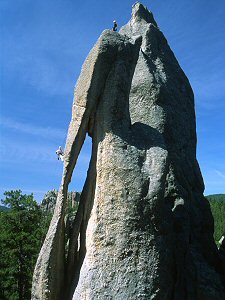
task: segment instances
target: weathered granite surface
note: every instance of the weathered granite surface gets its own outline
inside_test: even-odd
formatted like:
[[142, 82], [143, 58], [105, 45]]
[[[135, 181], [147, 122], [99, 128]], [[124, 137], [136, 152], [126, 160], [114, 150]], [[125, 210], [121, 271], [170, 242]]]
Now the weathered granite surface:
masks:
[[[193, 92], [189, 83], [151, 13], [139, 3], [133, 6], [131, 21], [118, 32], [104, 31], [83, 65], [80, 77], [76, 85], [72, 115], [66, 145], [63, 177], [55, 211], [48, 233], [37, 262], [33, 279], [32, 299], [54, 299], [94, 300], [98, 299], [133, 300], [137, 299], [166, 300], [225, 300], [224, 270], [221, 257], [213, 239], [213, 220], [208, 201], [203, 197], [204, 185], [196, 157], [196, 130]], [[69, 243], [68, 255], [65, 254], [64, 222], [66, 194], [75, 164], [87, 132], [92, 138], [93, 143], [91, 161]]]
[[[44, 197], [40, 205], [41, 208], [44, 213], [53, 213], [56, 204], [58, 193], [59, 192], [55, 189], [48, 191], [44, 196]], [[80, 193], [78, 192], [68, 192], [67, 195], [67, 205], [72, 208], [78, 205], [80, 197]]]

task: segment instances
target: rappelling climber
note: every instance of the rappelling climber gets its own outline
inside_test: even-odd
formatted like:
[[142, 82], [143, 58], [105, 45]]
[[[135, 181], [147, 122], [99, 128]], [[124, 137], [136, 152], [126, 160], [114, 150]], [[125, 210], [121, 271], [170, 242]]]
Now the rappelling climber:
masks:
[[62, 162], [63, 160], [64, 153], [63, 150], [61, 146], [58, 147], [60, 148], [56, 150], [56, 154], [58, 155], [58, 161], [60, 159]]
[[117, 27], [118, 27], [116, 20], [113, 21], [113, 26], [112, 30], [115, 31], [117, 31]]

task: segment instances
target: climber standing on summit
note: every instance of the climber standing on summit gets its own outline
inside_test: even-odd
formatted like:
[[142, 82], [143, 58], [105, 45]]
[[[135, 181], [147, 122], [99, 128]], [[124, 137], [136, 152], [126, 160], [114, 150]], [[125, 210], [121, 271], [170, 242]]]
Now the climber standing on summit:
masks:
[[59, 146], [59, 149], [56, 150], [56, 154], [58, 155], [58, 160], [61, 159], [59, 160], [63, 161], [63, 157], [64, 153], [62, 148], [63, 147]]
[[117, 31], [117, 27], [118, 27], [116, 20], [113, 21], [113, 26], [112, 30], [115, 31]]

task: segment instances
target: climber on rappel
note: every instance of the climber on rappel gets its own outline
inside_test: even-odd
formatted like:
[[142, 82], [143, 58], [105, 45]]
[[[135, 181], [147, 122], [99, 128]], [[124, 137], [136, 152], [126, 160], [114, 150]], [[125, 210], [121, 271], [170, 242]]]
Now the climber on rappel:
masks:
[[117, 31], [117, 27], [118, 27], [116, 20], [113, 21], [113, 26], [112, 30], [115, 31]]
[[58, 155], [58, 161], [60, 159], [62, 162], [63, 160], [64, 153], [63, 150], [61, 146], [58, 147], [60, 148], [56, 150], [56, 154]]

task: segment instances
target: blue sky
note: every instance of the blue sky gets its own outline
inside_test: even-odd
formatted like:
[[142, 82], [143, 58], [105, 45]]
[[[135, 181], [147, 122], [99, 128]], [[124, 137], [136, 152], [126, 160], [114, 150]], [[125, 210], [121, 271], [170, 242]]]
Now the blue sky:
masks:
[[[116, 0], [112, 1], [68, 0], [0, 0], [0, 32], [1, 36], [0, 57], [1, 62], [0, 79], [0, 198], [5, 190], [20, 189], [25, 193], [33, 192], [36, 199], [41, 200], [45, 192], [54, 188], [58, 188], [60, 184], [63, 166], [56, 158], [55, 151], [59, 145], [64, 145], [71, 116], [71, 109], [73, 98], [73, 90], [82, 65], [88, 53], [103, 30], [112, 26], [112, 21], [116, 19], [120, 28], [130, 19], [131, 5], [136, 1]], [[195, 94], [198, 139], [197, 154], [206, 187], [205, 194], [225, 193], [225, 40], [225, 0], [219, 0], [188, 0], [171, 0], [159, 1], [141, 1], [152, 11], [159, 26], [165, 35], [179, 62], [189, 79]], [[86, 176], [90, 153], [91, 140], [87, 138], [70, 185], [70, 190], [81, 190]]]

